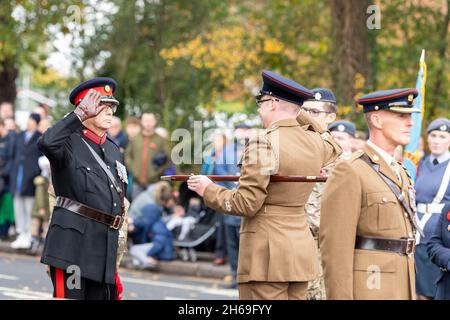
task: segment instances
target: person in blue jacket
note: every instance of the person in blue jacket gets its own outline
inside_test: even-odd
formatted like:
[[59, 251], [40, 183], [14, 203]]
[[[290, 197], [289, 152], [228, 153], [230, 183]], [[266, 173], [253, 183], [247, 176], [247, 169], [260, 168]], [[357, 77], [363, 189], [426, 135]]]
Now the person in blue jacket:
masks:
[[425, 237], [421, 237], [417, 234], [415, 255], [416, 269], [416, 289], [417, 295], [420, 300], [425, 300], [434, 299], [436, 292], [436, 281], [440, 276], [441, 272], [437, 266], [431, 262], [427, 252], [427, 245], [432, 234], [439, 222], [439, 218], [444, 206], [450, 202], [450, 189], [449, 185], [450, 173], [450, 120], [443, 118], [431, 122], [427, 129], [428, 139], [427, 137], [428, 144], [431, 154], [423, 159], [419, 164], [417, 180], [415, 186], [416, 192], [417, 212], [416, 217], [420, 227], [423, 229]]
[[438, 278], [436, 280], [436, 293], [434, 297], [435, 300], [450, 300], [450, 272], [449, 274], [450, 266], [450, 204], [447, 203], [439, 218], [434, 231], [427, 245], [427, 250], [432, 262], [439, 267], [440, 271]]
[[153, 268], [158, 266], [158, 260], [169, 261], [175, 258], [175, 252], [173, 244], [173, 237], [171, 231], [170, 232], [161, 218], [162, 216], [163, 207], [155, 203], [144, 206], [141, 210], [141, 215], [136, 219], [132, 221], [132, 225], [130, 230], [134, 245], [130, 249], [130, 253], [133, 258], [133, 265], [145, 268]]

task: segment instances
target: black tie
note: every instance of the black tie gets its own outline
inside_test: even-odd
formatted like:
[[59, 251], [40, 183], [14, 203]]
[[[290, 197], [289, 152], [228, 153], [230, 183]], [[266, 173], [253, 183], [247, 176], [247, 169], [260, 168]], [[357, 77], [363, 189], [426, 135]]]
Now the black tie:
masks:
[[434, 164], [432, 165], [438, 165], [439, 163], [439, 161], [435, 158], [432, 163]]

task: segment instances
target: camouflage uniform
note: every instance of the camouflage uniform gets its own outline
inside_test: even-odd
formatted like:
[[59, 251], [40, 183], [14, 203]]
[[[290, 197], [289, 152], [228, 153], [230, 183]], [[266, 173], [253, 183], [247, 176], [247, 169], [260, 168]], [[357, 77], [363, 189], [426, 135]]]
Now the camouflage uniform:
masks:
[[[323, 274], [322, 264], [318, 236], [319, 238], [320, 215], [321, 201], [323, 192], [325, 187], [325, 183], [316, 183], [305, 206], [305, 211], [307, 215], [307, 220], [314, 238], [316, 241], [318, 250], [319, 270], [319, 277], [308, 283], [307, 296], [307, 300], [326, 300], [326, 295]], [[351, 153], [342, 153], [340, 157], [335, 161], [322, 169], [322, 174], [329, 176], [336, 165], [343, 160], [347, 160], [351, 158]]]

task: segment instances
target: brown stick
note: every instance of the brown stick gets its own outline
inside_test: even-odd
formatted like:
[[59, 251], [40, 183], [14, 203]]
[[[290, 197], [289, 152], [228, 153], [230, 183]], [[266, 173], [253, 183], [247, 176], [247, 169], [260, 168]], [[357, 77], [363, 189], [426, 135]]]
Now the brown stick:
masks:
[[[271, 182], [326, 182], [327, 178], [326, 176], [283, 176], [273, 175], [269, 177]], [[228, 175], [210, 175], [206, 176], [213, 181], [230, 181], [232, 182], [239, 181], [240, 176]], [[169, 175], [167, 176], [161, 176], [161, 180], [166, 181], [187, 181], [191, 175]]]

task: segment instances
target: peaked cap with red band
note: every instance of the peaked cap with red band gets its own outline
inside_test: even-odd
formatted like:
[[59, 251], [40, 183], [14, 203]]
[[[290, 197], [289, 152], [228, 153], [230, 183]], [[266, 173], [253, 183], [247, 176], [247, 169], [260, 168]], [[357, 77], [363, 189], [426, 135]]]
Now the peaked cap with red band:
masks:
[[119, 105], [119, 101], [114, 98], [113, 94], [115, 90], [117, 85], [116, 81], [111, 78], [105, 77], [98, 77], [86, 81], [80, 84], [75, 88], [72, 91], [69, 97], [71, 103], [76, 106], [80, 103], [90, 89], [93, 89], [101, 93], [101, 101], [103, 102], [110, 103], [115, 105]]
[[414, 100], [418, 95], [418, 91], [414, 88], [404, 88], [402, 89], [396, 89], [380, 91], [374, 92], [366, 95], [359, 98], [356, 102], [362, 105], [364, 113], [373, 111], [384, 110], [401, 113], [417, 113], [422, 111], [414, 106]]
[[309, 99], [314, 98], [314, 92], [306, 88], [294, 81], [290, 79], [284, 77], [271, 71], [264, 70], [262, 73], [263, 82], [263, 86], [259, 93], [262, 95], [269, 95], [297, 104], [302, 105], [305, 100]]

